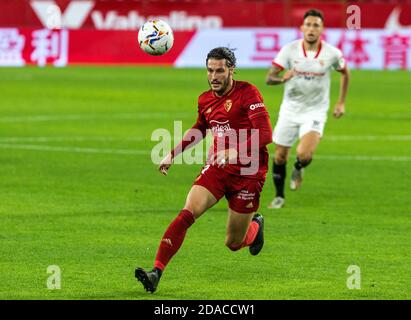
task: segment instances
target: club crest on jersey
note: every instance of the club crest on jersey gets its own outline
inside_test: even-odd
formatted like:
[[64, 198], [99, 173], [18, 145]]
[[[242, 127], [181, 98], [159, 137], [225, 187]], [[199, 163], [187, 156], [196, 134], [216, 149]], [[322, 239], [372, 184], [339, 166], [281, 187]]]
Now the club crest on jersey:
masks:
[[212, 109], [210, 106], [205, 113], [207, 114], [211, 113]]
[[319, 60], [319, 63], [323, 68], [325, 64], [324, 60]]
[[224, 106], [227, 112], [229, 112], [232, 107], [232, 101], [233, 100], [229, 99], [225, 101], [225, 105]]

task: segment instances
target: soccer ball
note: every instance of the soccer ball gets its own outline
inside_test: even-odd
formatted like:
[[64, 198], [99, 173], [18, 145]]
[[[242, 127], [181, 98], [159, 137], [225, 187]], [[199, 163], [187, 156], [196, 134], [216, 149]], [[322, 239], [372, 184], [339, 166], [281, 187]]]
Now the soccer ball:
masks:
[[169, 51], [172, 47], [174, 42], [174, 36], [172, 30], [168, 24], [162, 20], [158, 19], [154, 19], [146, 22], [140, 29], [138, 35], [138, 40], [140, 48], [145, 52], [151, 55], [155, 55], [156, 56], [164, 54]]

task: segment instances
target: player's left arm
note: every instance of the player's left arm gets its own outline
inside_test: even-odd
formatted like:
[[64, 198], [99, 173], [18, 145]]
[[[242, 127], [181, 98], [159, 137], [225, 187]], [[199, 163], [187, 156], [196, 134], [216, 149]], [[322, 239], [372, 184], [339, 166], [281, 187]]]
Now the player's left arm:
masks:
[[340, 86], [339, 97], [337, 102], [334, 108], [333, 115], [337, 119], [343, 116], [345, 112], [345, 101], [348, 89], [350, 77], [350, 73], [347, 65], [344, 59], [341, 51], [338, 51], [338, 55], [336, 58], [336, 62], [334, 65], [335, 70], [341, 74]]
[[[243, 143], [252, 143], [252, 145], [250, 146], [260, 149], [272, 142], [272, 128], [269, 114], [263, 100], [263, 98], [258, 90], [255, 86], [251, 86], [244, 98], [243, 103], [243, 107], [246, 108], [247, 115], [253, 129], [256, 129], [256, 133], [253, 134], [249, 137], [248, 142]], [[255, 144], [252, 139], [258, 136], [258, 144]]]
[[350, 74], [348, 67], [343, 68], [345, 69], [339, 70], [338, 70], [341, 74], [340, 86], [339, 97], [337, 102], [335, 106], [333, 114], [335, 118], [339, 118], [344, 115], [345, 111], [345, 100], [347, 93], [349, 84]]

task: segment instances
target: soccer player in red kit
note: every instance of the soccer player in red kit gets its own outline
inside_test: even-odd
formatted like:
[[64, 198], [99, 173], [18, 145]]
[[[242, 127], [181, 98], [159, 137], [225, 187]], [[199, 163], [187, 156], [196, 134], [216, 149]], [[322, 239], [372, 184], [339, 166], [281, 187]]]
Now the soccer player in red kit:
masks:
[[206, 61], [208, 80], [211, 89], [200, 95], [198, 101], [198, 116], [197, 121], [174, 150], [162, 160], [158, 169], [165, 175], [178, 154], [202, 140], [210, 129], [213, 135], [213, 143], [206, 164], [193, 184], [183, 209], [169, 226], [160, 243], [153, 268], [150, 272], [138, 267], [135, 271], [135, 275], [147, 291], [153, 293], [167, 264], [183, 243], [187, 230], [200, 216], [225, 196], [228, 201], [228, 216], [227, 231], [225, 243], [233, 252], [247, 246], [252, 255], [257, 255], [263, 247], [264, 239], [263, 233], [264, 221], [262, 216], [256, 212], [259, 206], [259, 199], [265, 180], [269, 157], [266, 145], [272, 142], [272, 130], [268, 113], [264, 105], [262, 97], [257, 88], [250, 83], [234, 80], [233, 75], [236, 63], [234, 52], [223, 46], [212, 50], [208, 53]]

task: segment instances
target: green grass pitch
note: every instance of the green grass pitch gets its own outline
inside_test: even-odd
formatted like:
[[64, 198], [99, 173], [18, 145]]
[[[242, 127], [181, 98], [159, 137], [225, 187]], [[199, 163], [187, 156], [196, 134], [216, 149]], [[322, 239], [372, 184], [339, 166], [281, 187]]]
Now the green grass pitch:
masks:
[[[196, 118], [197, 95], [208, 88], [205, 70], [140, 67], [72, 67], [61, 69], [30, 68], [0, 70], [0, 299], [411, 299], [411, 109], [410, 72], [353, 71], [346, 107], [348, 112], [340, 121], [329, 117], [324, 136], [311, 166], [307, 169], [302, 189], [294, 193], [287, 191], [287, 203], [284, 209], [276, 211], [266, 209], [274, 194], [270, 172], [262, 194], [260, 211], [265, 217], [265, 246], [257, 257], [250, 256], [248, 250], [232, 252], [224, 246], [227, 206], [225, 199], [208, 212], [190, 228], [183, 246], [166, 269], [156, 294], [147, 294], [134, 277], [135, 266], [151, 267], [163, 232], [182, 207], [187, 193], [202, 165], [174, 165], [167, 177], [162, 176], [151, 161], [149, 152], [158, 143], [149, 139], [156, 128], [172, 130], [174, 120], [183, 120], [183, 128], [188, 129]], [[282, 87], [269, 87], [264, 84], [266, 70], [237, 70], [235, 78], [252, 82], [261, 90], [274, 125], [283, 91]], [[61, 268], [61, 290], [49, 290], [46, 286], [50, 264]], [[361, 289], [347, 289], [347, 267], [357, 265], [361, 271]], [[338, 74], [333, 74], [332, 103], [336, 101], [338, 90]], [[291, 170], [291, 160], [288, 166], [288, 178]]]

